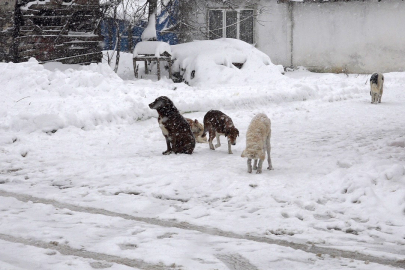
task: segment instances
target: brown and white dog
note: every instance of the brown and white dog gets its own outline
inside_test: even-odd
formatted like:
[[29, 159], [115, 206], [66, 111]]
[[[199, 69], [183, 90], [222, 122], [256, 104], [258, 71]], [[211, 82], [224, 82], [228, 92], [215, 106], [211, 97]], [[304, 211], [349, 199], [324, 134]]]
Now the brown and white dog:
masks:
[[379, 73], [374, 73], [371, 75], [370, 82], [370, 87], [371, 103], [377, 104], [375, 103], [381, 103], [381, 99], [383, 92], [384, 77], [383, 74]]
[[204, 127], [203, 126], [197, 119], [193, 120], [189, 118], [185, 118], [189, 124], [191, 129], [193, 133], [197, 143], [207, 143], [207, 139], [205, 136], [203, 139], [202, 135], [204, 131]]
[[[228, 116], [220, 111], [216, 110], [210, 110], [204, 117], [203, 124], [204, 122], [204, 131], [202, 137], [206, 137], [207, 130], [209, 134], [209, 143], [210, 149], [214, 150], [221, 146], [219, 136], [224, 135], [228, 140], [228, 153], [232, 155], [231, 146], [236, 144], [237, 135], [239, 137], [239, 131], [234, 125], [232, 119]], [[212, 142], [215, 136], [217, 139], [217, 143], [214, 148]]]
[[[271, 122], [269, 118], [263, 113], [258, 113], [252, 120], [248, 128], [246, 135], [246, 149], [242, 152], [241, 157], [246, 157], [249, 159], [247, 160], [248, 172], [251, 173], [252, 171], [252, 167], [251, 162], [253, 158], [254, 162], [253, 169], [258, 171], [255, 172], [258, 174], [262, 173], [262, 164], [265, 159], [266, 155], [265, 150], [267, 150], [268, 165], [267, 169], [271, 170], [273, 169], [270, 155], [271, 145], [270, 147], [271, 127]], [[259, 165], [256, 164], [259, 159]]]
[[164, 96], [160, 96], [153, 102], [148, 105], [152, 109], [156, 109], [159, 115], [158, 120], [159, 125], [166, 140], [167, 150], [161, 154], [168, 155], [172, 153], [176, 153], [192, 154], [195, 147], [195, 139], [190, 127], [190, 126], [183, 116], [182, 116], [169, 98]]

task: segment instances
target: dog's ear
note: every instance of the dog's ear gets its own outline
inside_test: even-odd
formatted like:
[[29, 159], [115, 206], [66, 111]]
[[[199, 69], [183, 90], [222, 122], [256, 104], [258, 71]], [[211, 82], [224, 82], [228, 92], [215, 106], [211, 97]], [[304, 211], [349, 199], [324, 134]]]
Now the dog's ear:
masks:
[[199, 123], [197, 119], [195, 119], [194, 123], [195, 121], [195, 124], [198, 124]]
[[224, 135], [226, 138], [229, 134], [228, 130], [226, 130], [224, 134]]

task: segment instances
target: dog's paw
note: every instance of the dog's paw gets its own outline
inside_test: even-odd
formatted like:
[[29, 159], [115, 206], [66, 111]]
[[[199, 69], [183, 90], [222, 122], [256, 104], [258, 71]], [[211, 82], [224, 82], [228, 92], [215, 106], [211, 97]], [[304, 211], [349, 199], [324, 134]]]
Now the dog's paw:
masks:
[[170, 150], [166, 150], [168, 151], [165, 151], [161, 154], [165, 155], [169, 155], [173, 152]]
[[215, 148], [219, 148], [221, 145], [222, 144], [217, 144], [216, 143]]
[[262, 172], [262, 170], [258, 170], [257, 169], [256, 174], [261, 174]]
[[272, 166], [268, 166], [270, 167], [267, 167], [268, 170], [274, 170]]

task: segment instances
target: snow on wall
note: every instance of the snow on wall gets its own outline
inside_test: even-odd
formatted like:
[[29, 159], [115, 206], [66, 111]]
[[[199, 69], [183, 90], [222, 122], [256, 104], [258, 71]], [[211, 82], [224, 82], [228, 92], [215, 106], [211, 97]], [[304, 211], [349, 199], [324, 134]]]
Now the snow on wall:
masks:
[[262, 25], [256, 24], [256, 34], [257, 48], [268, 54], [275, 64], [303, 66], [313, 70], [333, 72], [366, 73], [377, 71], [385, 72], [405, 70], [405, 36], [402, 32], [402, 27], [405, 23], [405, 2], [399, 0], [385, 1], [380, 2], [376, 1], [331, 2], [327, 3], [304, 3], [278, 4], [274, 1], [268, 1], [262, 0], [262, 4], [268, 6], [270, 12], [262, 14], [259, 19]]

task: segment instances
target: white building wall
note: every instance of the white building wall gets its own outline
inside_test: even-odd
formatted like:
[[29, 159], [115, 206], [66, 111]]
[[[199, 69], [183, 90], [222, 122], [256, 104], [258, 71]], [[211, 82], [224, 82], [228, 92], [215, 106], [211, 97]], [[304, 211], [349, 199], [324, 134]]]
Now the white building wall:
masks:
[[286, 66], [304, 66], [312, 70], [332, 72], [367, 73], [375, 72], [405, 71], [405, 1], [400, 0], [380, 1], [375, 0], [365, 1], [314, 3], [298, 3], [300, 2], [277, 4], [277, 0], [262, 0], [261, 4], [268, 7], [268, 12], [259, 16], [260, 23], [256, 23], [256, 38], [257, 48], [268, 54], [274, 63]]
[[368, 1], [344, 2], [335, 2], [319, 4], [310, 4], [294, 3], [293, 58], [296, 65], [300, 65], [316, 69], [325, 69], [329, 71], [347, 70], [347, 72], [368, 73], [375, 71], [387, 72], [392, 71], [405, 71], [405, 2], [392, 0], [379, 2]]
[[291, 66], [291, 48], [290, 44], [291, 36], [291, 23], [289, 11], [287, 4], [277, 4], [277, 0], [262, 0], [260, 3], [260, 7], [264, 9], [263, 13], [259, 15], [255, 27], [255, 42], [258, 49], [269, 55], [273, 63], [285, 66]]

